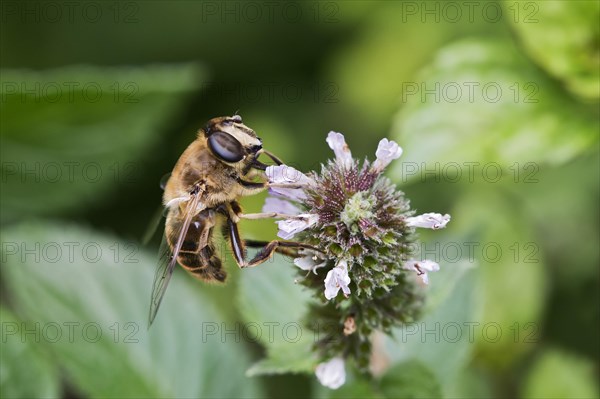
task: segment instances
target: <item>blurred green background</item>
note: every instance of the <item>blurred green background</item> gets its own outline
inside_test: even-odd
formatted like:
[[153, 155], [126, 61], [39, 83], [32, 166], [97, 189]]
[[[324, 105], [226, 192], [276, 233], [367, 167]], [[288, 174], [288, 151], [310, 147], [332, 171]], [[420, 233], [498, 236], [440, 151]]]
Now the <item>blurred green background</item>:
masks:
[[[389, 1], [292, 2], [190, 1], [79, 2], [1, 1], [0, 51], [1, 227], [1, 346], [0, 393], [2, 397], [377, 397], [598, 397], [599, 366], [599, 109], [600, 3], [596, 1], [415, 2]], [[333, 156], [324, 141], [329, 130], [343, 132], [355, 156], [373, 158], [377, 143], [383, 136], [398, 141], [405, 154], [387, 170], [419, 212], [437, 211], [452, 214], [452, 221], [444, 232], [422, 233], [424, 255], [439, 262], [442, 270], [431, 277], [424, 320], [398, 331], [394, 339], [377, 340], [381, 369], [371, 381], [349, 373], [346, 385], [337, 392], [322, 388], [311, 373], [313, 365], [301, 356], [312, 339], [301, 324], [307, 297], [293, 281], [293, 264], [282, 258], [241, 274], [225, 250], [230, 278], [226, 287], [204, 285], [177, 270], [152, 330], [145, 329], [158, 238], [145, 248], [139, 242], [161, 203], [160, 181], [208, 118], [239, 112], [260, 135], [268, 149], [304, 172]], [[272, 221], [242, 223], [244, 236], [271, 240], [277, 231]], [[259, 212], [265, 194], [242, 200], [246, 209]]]

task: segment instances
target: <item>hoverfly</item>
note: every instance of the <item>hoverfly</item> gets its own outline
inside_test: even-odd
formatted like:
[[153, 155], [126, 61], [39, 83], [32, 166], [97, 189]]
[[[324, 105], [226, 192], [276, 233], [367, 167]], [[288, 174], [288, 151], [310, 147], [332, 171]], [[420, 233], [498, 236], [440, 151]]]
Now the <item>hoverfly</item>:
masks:
[[[198, 132], [197, 139], [188, 146], [177, 162], [164, 188], [163, 202], [166, 213], [165, 229], [153, 285], [148, 326], [153, 322], [177, 262], [193, 276], [201, 280], [220, 283], [226, 280], [227, 275], [218, 256], [212, 239], [214, 226], [223, 221], [222, 231], [230, 245], [236, 263], [242, 268], [255, 266], [266, 261], [276, 252], [291, 256], [300, 248], [315, 248], [302, 243], [282, 241], [261, 242], [241, 239], [238, 229], [238, 223], [241, 218], [254, 219], [280, 216], [276, 214], [244, 214], [237, 200], [241, 197], [258, 193], [268, 188], [265, 172], [267, 165], [257, 159], [263, 153], [278, 165], [283, 164], [276, 156], [262, 148], [262, 142], [253, 130], [243, 124], [241, 116], [236, 115], [229, 117], [219, 117], [211, 119], [204, 128]], [[246, 259], [246, 246], [263, 247], [250, 261]]]

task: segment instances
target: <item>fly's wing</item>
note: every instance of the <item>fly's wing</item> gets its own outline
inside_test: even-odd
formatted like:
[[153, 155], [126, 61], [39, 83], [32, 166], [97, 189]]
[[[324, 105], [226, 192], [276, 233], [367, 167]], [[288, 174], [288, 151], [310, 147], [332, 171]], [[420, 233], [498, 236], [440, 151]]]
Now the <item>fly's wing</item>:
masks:
[[149, 224], [146, 230], [142, 239], [142, 245], [147, 246], [155, 235], [161, 223], [167, 215], [168, 208], [161, 207], [157, 209], [153, 215]]
[[155, 318], [161, 302], [177, 262], [177, 257], [175, 256], [167, 242], [166, 236], [164, 234], [159, 250], [159, 257], [154, 279], [152, 291], [148, 323], [148, 328], [150, 327]]
[[[183, 216], [183, 223], [179, 224], [180, 228], [174, 229], [168, 241], [165, 232], [159, 251], [159, 257], [152, 290], [150, 307], [148, 325], [149, 328], [155, 318], [161, 302], [177, 262], [177, 257], [181, 248], [189, 227], [198, 205], [201, 192], [197, 192], [191, 196]], [[175, 242], [173, 249], [169, 246], [168, 242]]]
[[[142, 239], [142, 243], [144, 246], [148, 245], [158, 229], [161, 222], [167, 213], [168, 209], [161, 206], [157, 210], [152, 217], [150, 222], [144, 234]], [[160, 184], [160, 189], [164, 190], [169, 179], [172, 173], [169, 173], [164, 175], [161, 179]], [[162, 247], [160, 253], [159, 255], [162, 255]]]

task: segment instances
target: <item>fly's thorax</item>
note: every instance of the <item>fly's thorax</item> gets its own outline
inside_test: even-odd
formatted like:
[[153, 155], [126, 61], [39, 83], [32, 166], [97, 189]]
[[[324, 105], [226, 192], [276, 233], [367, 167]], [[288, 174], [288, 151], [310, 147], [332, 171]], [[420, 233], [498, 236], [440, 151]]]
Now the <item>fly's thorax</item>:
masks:
[[231, 117], [212, 118], [208, 123], [199, 133], [196, 140], [188, 146], [179, 159], [174, 168], [170, 178], [166, 185], [162, 203], [166, 205], [187, 197], [195, 186], [200, 185], [202, 193], [201, 200], [205, 207], [213, 207], [223, 203], [235, 200], [242, 196], [254, 193], [256, 189], [250, 191], [240, 185], [240, 180], [251, 180], [262, 176], [261, 171], [253, 170], [256, 165], [256, 159], [262, 148], [262, 142], [255, 132], [241, 122], [241, 117], [235, 115]]
[[200, 137], [188, 146], [177, 162], [169, 179], [165, 187], [163, 198], [163, 204], [168, 204], [171, 200], [188, 196], [195, 184], [200, 184], [205, 192], [202, 197], [208, 194], [229, 189], [231, 185], [235, 184], [235, 179], [236, 169], [214, 157], [206, 145], [206, 139]]
[[217, 161], [208, 156], [202, 156], [208, 151], [202, 140], [196, 140], [187, 147], [178, 160], [165, 187], [163, 198], [163, 204], [166, 205], [171, 201], [178, 198], [184, 198], [189, 195], [194, 184], [202, 180]]

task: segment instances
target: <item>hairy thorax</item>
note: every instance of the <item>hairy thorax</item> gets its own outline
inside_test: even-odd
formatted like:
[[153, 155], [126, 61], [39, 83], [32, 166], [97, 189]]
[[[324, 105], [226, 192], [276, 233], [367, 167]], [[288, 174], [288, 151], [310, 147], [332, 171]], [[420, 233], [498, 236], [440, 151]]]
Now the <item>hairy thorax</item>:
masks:
[[163, 199], [164, 206], [175, 199], [188, 197], [196, 184], [201, 190], [199, 209], [211, 208], [221, 204], [233, 201], [244, 194], [244, 188], [237, 182], [241, 177], [241, 171], [245, 165], [234, 166], [228, 165], [215, 158], [208, 149], [205, 140], [198, 137], [184, 152], [176, 164], [165, 188]]

